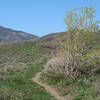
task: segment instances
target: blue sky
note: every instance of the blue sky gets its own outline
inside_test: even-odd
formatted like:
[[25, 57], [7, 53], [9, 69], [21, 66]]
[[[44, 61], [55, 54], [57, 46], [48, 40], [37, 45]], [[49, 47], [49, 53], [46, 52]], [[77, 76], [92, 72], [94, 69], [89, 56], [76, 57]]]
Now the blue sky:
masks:
[[100, 13], [99, 15], [100, 9], [100, 0], [0, 0], [0, 25], [3, 26], [17, 30], [21, 30], [30, 33], [40, 36], [47, 35], [45, 34], [56, 32], [60, 32], [65, 31], [66, 27], [64, 23], [64, 18], [66, 14], [66, 10], [80, 7], [87, 6], [94, 6], [96, 10], [96, 19], [100, 20]]

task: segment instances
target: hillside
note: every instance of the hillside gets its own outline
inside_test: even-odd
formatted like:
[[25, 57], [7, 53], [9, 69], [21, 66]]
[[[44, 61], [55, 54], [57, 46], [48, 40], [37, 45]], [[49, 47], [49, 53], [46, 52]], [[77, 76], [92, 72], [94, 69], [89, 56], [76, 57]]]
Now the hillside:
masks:
[[45, 42], [49, 41], [53, 41], [58, 37], [65, 33], [66, 32], [59, 32], [57, 33], [51, 33], [42, 37], [41, 37], [36, 40], [41, 41], [45, 41]]
[[[54, 43], [57, 39], [58, 38], [60, 37], [65, 33], [67, 34], [67, 32], [56, 32], [58, 33], [51, 33], [42, 37], [35, 39], [38, 41], [53, 42]], [[100, 44], [100, 31], [99, 31], [95, 33], [96, 35], [96, 44]]]
[[[26, 42], [20, 42], [5, 44], [0, 45], [0, 87], [0, 100], [15, 100], [16, 97], [16, 100], [56, 100], [55, 98], [48, 93], [47, 93], [45, 89], [31, 80], [36, 74], [44, 69], [44, 66], [49, 58], [50, 58], [50, 52], [49, 54], [50, 49], [40, 47], [42, 46], [40, 45], [45, 45], [46, 42], [41, 42], [35, 41], [37, 42], [28, 41], [24, 41]], [[52, 86], [56, 87], [57, 91], [62, 97], [68, 95], [68, 94], [72, 94], [73, 95], [75, 99], [72, 100], [100, 100], [100, 92], [99, 94], [100, 87], [99, 82], [100, 84], [100, 75], [98, 71], [98, 74], [89, 76], [85, 76], [82, 78], [78, 78], [75, 80], [66, 79], [61, 77], [55, 78], [51, 79], [53, 78], [48, 79], [46, 76], [42, 75], [41, 74], [41, 79], [45, 84], [45, 82]], [[99, 56], [100, 54], [100, 49], [96, 49], [96, 47], [94, 50], [90, 50], [92, 55], [93, 54], [98, 53]], [[98, 87], [95, 87], [95, 84], [98, 84]], [[84, 98], [88, 98], [89, 99], [84, 99]]]
[[0, 42], [13, 42], [20, 41], [29, 40], [33, 40], [37, 38], [39, 37], [37, 36], [23, 32], [24, 31], [18, 31], [7, 28], [0, 26]]

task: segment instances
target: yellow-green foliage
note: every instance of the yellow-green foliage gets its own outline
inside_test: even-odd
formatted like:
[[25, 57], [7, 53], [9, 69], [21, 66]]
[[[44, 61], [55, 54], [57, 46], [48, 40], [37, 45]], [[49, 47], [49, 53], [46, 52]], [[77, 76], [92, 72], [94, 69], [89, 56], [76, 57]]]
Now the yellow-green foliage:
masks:
[[[88, 73], [93, 73], [97, 70], [100, 63], [98, 57], [94, 56], [96, 55], [92, 55], [89, 53], [90, 49], [92, 49], [95, 44], [96, 38], [96, 36], [95, 31], [96, 33], [99, 29], [99, 27], [98, 25], [99, 21], [94, 21], [94, 17], [95, 9], [92, 7], [81, 7], [83, 8], [79, 8], [72, 10], [68, 10], [67, 13], [65, 20], [65, 22], [67, 26], [67, 31], [62, 37], [58, 38], [58, 47], [56, 56], [57, 58], [61, 57], [67, 60], [65, 61], [67, 62], [62, 62], [65, 64], [61, 64], [65, 66], [64, 68], [65, 68], [64, 70], [66, 70], [70, 72], [70, 75], [68, 75], [69, 76], [73, 77], [72, 78], [80, 74], [76, 74], [79, 73], [84, 74]], [[56, 65], [57, 69], [59, 66]], [[56, 66], [54, 65], [53, 65], [54, 67]], [[67, 66], [69, 68], [66, 68]], [[61, 70], [63, 71], [63, 69]], [[54, 70], [53, 71], [54, 73]]]
[[81, 53], [87, 52], [94, 43], [95, 41], [95, 35], [96, 37], [95, 32], [97, 32], [99, 28], [98, 23], [100, 22], [98, 21], [94, 21], [94, 17], [95, 9], [92, 7], [81, 7], [83, 8], [79, 8], [72, 10], [68, 10], [67, 13], [65, 20], [65, 22], [67, 26], [67, 35], [65, 32], [66, 36], [65, 34], [64, 37], [63, 37], [65, 41], [64, 41], [63, 45], [64, 43], [64, 47], [65, 45], [68, 53], [67, 55], [70, 54], [75, 56], [76, 55], [84, 55]]

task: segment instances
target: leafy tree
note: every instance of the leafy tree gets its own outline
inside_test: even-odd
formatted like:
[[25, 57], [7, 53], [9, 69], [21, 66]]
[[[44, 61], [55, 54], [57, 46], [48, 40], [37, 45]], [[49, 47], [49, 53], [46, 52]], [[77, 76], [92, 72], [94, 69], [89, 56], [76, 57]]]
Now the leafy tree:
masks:
[[64, 19], [67, 26], [67, 31], [59, 37], [58, 36], [57, 47], [56, 57], [52, 56], [54, 57], [49, 61], [45, 67], [45, 72], [48, 76], [53, 77], [57, 76], [57, 77], [61, 76], [65, 77], [69, 77], [73, 79], [74, 79], [79, 76], [83, 76], [82, 75], [95, 73], [98, 69], [99, 68], [100, 70], [100, 58], [99, 60], [96, 56], [92, 56], [89, 52], [91, 48], [92, 49], [95, 44], [96, 40], [96, 32], [98, 31], [99, 27], [98, 25], [99, 21], [95, 21], [95, 15], [94, 17], [95, 9], [92, 7], [84, 7], [75, 9], [71, 10], [68, 10], [67, 13], [66, 18]]
[[[65, 33], [62, 37], [62, 39], [61, 37], [59, 42], [60, 46], [60, 49], [58, 49], [58, 54], [59, 54], [66, 57], [66, 61], [68, 62], [67, 64], [67, 68], [68, 66], [70, 70], [70, 74], [71, 74], [73, 78], [73, 73], [76, 72], [76, 73], [80, 71], [80, 72], [84, 72], [82, 70], [85, 68], [85, 72], [86, 71], [88, 66], [88, 69], [93, 69], [89, 67], [92, 66], [92, 67], [96, 66], [97, 60], [98, 59], [96, 59], [90, 55], [88, 51], [92, 48], [96, 41], [95, 42], [96, 38], [95, 40], [96, 36], [96, 33], [99, 29], [99, 21], [95, 21], [95, 15], [94, 17], [95, 9], [92, 7], [83, 7], [81, 8], [74, 9], [72, 10], [68, 10], [67, 13], [66, 18], [64, 20], [67, 26], [67, 32], [65, 32]], [[81, 67], [85, 67], [83, 68]]]
[[67, 35], [66, 37], [64, 36], [66, 39], [65, 43], [67, 47], [68, 51], [68, 54], [77, 55], [83, 55], [82, 53], [86, 52], [86, 50], [87, 52], [89, 48], [92, 47], [95, 41], [94, 42], [95, 38], [95, 35], [96, 37], [95, 32], [97, 32], [99, 28], [98, 24], [99, 22], [100, 21], [95, 21], [94, 19], [95, 15], [94, 17], [95, 9], [92, 7], [81, 7], [83, 8], [78, 8], [73, 10], [69, 10], [67, 11], [67, 15], [65, 19], [65, 24], [66, 22], [68, 34], [65, 35]]

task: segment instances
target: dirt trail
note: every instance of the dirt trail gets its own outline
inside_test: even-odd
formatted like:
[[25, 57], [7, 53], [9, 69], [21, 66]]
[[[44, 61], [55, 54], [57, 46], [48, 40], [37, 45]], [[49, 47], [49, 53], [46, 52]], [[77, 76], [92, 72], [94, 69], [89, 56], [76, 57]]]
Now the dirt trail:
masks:
[[32, 80], [41, 86], [43, 86], [47, 92], [51, 94], [53, 96], [58, 100], [73, 100], [72, 97], [73, 96], [68, 95], [64, 97], [61, 97], [54, 88], [50, 86], [45, 83], [43, 83], [39, 80], [41, 72], [37, 73], [37, 74]]

